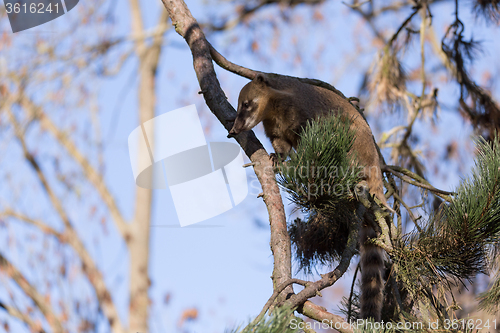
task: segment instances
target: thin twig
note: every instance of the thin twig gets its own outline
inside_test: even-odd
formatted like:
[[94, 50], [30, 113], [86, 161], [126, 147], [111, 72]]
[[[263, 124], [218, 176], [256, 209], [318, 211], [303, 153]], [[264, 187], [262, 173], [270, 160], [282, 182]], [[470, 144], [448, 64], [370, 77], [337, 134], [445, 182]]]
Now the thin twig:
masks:
[[40, 310], [47, 321], [53, 332], [59, 333], [63, 333], [64, 331], [62, 324], [57, 315], [56, 315], [52, 306], [36, 289], [24, 276], [17, 268], [0, 253], [0, 270], [6, 273], [23, 291], [34, 303]]
[[18, 319], [23, 322], [30, 328], [31, 332], [41, 333], [45, 333], [45, 331], [41, 326], [39, 323], [35, 323], [28, 314], [26, 314], [22, 312], [18, 309], [2, 302], [0, 302], [0, 308], [3, 309], [11, 316]]
[[78, 163], [82, 170], [84, 175], [95, 188], [103, 200], [104, 203], [109, 210], [118, 230], [124, 239], [126, 239], [130, 228], [120, 211], [114, 198], [107, 186], [102, 176], [92, 165], [88, 160], [81, 152], [67, 134], [59, 129], [46, 114], [41, 107], [34, 104], [28, 97], [23, 94], [20, 98], [20, 102], [32, 116], [39, 119], [42, 126], [48, 130], [66, 150], [74, 160]]
[[350, 294], [348, 300], [348, 308], [347, 321], [350, 322], [352, 314], [352, 300], [354, 293], [354, 288], [358, 272], [360, 268], [360, 264], [358, 263], [355, 270], [351, 286]]
[[411, 220], [412, 220], [416, 227], [419, 232], [422, 233], [423, 231], [419, 225], [418, 226], [417, 219], [413, 214], [410, 207], [407, 206], [407, 205], [398, 194], [394, 193], [393, 194], [395, 199], [403, 205], [407, 211], [409, 215]]
[[388, 47], [389, 45], [390, 47], [397, 38], [399, 34], [402, 30], [412, 19], [419, 11], [420, 7], [420, 5], [417, 5], [411, 15], [402, 23], [398, 29], [391, 38], [388, 43]]
[[409, 177], [399, 172], [394, 170], [389, 165], [388, 167], [387, 165], [382, 168], [384, 172], [389, 172], [408, 183], [413, 185], [430, 191], [440, 196], [441, 197], [445, 197], [444, 199], [448, 201], [450, 201], [449, 195], [451, 195], [455, 194], [454, 192], [450, 192], [438, 189], [430, 185], [424, 184], [418, 181], [414, 180], [413, 180]]
[[260, 321], [282, 291], [287, 287], [292, 284], [299, 284], [305, 287], [310, 282], [294, 278], [287, 281], [286, 281], [279, 286], [274, 291], [272, 295], [268, 300], [263, 308], [257, 317], [250, 323], [249, 327], [253, 327], [254, 326]]
[[10, 121], [13, 126], [15, 135], [20, 143], [25, 159], [35, 172], [45, 192], [66, 228], [64, 232], [64, 237], [78, 255], [82, 262], [83, 271], [90, 283], [93, 287], [102, 309], [107, 318], [113, 332], [121, 333], [125, 331], [118, 315], [117, 309], [111, 299], [110, 293], [107, 288], [101, 273], [76, 232], [73, 227], [60, 199], [56, 195], [49, 183], [34, 155], [28, 149], [24, 136], [24, 132], [9, 107], [5, 108]]

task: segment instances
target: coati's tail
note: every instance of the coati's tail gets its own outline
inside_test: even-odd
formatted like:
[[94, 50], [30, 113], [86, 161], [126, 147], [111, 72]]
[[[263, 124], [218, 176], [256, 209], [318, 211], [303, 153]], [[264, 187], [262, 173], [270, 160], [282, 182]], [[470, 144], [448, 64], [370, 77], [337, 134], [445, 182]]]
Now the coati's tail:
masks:
[[365, 242], [368, 240], [377, 237], [377, 235], [373, 228], [364, 223], [360, 231], [360, 250], [361, 256], [360, 260], [361, 268], [361, 290], [360, 303], [361, 317], [364, 319], [372, 318], [376, 321], [380, 321], [383, 298], [383, 287], [382, 272], [384, 268], [383, 250], [377, 246]]

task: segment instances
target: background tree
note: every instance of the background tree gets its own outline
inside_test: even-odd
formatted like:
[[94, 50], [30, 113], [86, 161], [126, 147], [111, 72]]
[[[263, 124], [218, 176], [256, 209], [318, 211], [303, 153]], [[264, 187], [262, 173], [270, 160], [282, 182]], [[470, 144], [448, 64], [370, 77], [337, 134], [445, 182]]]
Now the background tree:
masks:
[[[96, 331], [103, 327], [112, 332], [147, 332], [149, 316], [149, 241], [152, 191], [140, 188], [135, 189], [132, 216], [128, 217], [104, 179], [105, 168], [99, 114], [100, 107], [93, 82], [118, 73], [127, 59], [135, 56], [138, 69], [137, 95], [138, 103], [137, 114], [141, 123], [154, 117], [156, 71], [163, 41], [163, 35], [168, 28], [164, 11], [153, 30], [147, 32], [141, 19], [142, 11], [138, 1], [131, 0], [131, 33], [127, 38], [115, 38], [108, 35], [114, 26], [110, 7], [107, 12], [99, 2], [88, 2], [79, 7], [79, 17], [73, 19], [69, 28], [57, 25], [53, 34], [36, 33], [24, 39], [4, 32], [3, 49], [2, 117], [4, 130], [2, 141], [10, 143], [8, 152], [14, 156], [3, 158], [4, 197], [1, 214], [5, 229], [12, 234], [3, 240], [6, 246], [0, 255], [0, 267], [8, 279], [4, 287], [9, 296], [0, 305], [6, 312], [22, 321], [33, 331]], [[121, 319], [102, 271], [104, 263], [98, 259], [95, 244], [103, 239], [99, 234], [108, 234], [110, 226], [116, 235], [112, 241], [128, 249], [128, 321]], [[16, 256], [16, 243], [28, 236], [26, 255]], [[89, 221], [100, 221], [101, 226], [94, 225], [92, 234], [84, 234]], [[4, 329], [9, 331], [9, 323], [5, 322]], [[23, 53], [23, 44], [28, 46]]]

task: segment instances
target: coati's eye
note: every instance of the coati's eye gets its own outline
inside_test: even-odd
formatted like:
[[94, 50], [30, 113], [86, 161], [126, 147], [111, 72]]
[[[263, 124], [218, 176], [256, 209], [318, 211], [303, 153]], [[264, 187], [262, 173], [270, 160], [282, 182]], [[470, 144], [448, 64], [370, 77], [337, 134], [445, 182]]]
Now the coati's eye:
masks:
[[249, 107], [249, 103], [247, 102], [243, 102], [242, 105], [244, 108], [248, 108]]

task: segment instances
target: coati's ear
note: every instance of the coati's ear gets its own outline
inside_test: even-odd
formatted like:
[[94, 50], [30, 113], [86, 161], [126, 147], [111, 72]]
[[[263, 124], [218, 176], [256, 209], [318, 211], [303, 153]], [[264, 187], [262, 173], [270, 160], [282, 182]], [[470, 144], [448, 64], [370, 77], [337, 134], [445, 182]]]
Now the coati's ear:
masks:
[[261, 73], [258, 73], [254, 79], [255, 82], [261, 85], [268, 85], [268, 79], [265, 74]]

